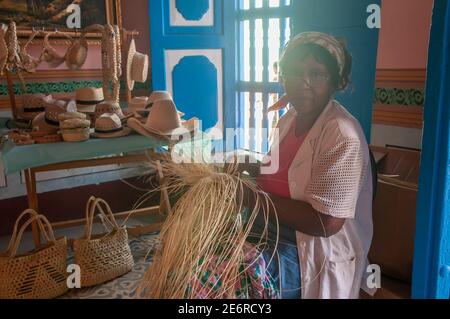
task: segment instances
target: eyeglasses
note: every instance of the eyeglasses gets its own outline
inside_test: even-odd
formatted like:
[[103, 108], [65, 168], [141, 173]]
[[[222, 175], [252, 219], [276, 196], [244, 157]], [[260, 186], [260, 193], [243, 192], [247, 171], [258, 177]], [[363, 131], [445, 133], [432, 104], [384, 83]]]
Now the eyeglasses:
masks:
[[298, 82], [303, 81], [307, 81], [308, 85], [312, 87], [318, 87], [322, 86], [326, 84], [330, 78], [331, 77], [327, 74], [320, 72], [316, 71], [312, 71], [307, 73], [303, 71], [299, 72], [295, 72], [291, 70], [284, 72], [281, 76], [286, 80]]

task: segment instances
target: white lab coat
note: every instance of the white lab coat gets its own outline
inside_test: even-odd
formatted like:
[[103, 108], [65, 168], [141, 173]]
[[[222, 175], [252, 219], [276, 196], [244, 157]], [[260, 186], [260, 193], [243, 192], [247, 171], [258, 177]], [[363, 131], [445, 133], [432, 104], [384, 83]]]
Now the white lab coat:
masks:
[[[358, 121], [336, 101], [330, 101], [309, 132], [293, 161], [288, 173], [288, 179], [291, 198], [308, 202], [317, 210], [325, 214], [346, 219], [344, 226], [337, 234], [328, 238], [313, 237], [300, 232], [296, 233], [301, 273], [302, 289], [302, 299], [331, 298], [359, 298], [360, 288], [365, 288], [366, 269], [368, 265], [367, 256], [372, 238], [372, 181], [369, 152], [365, 136]], [[279, 120], [279, 142], [283, 139], [296, 116], [296, 111], [292, 108]], [[273, 154], [278, 145], [273, 142], [271, 149]]]

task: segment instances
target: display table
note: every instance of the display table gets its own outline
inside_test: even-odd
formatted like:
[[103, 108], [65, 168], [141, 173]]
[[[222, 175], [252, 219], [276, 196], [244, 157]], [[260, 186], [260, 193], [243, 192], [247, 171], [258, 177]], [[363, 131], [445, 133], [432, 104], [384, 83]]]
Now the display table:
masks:
[[[6, 174], [24, 171], [28, 203], [29, 207], [39, 212], [38, 197], [36, 187], [36, 173], [41, 172], [117, 164], [147, 162], [153, 159], [156, 153], [154, 151], [168, 145], [168, 142], [138, 135], [130, 135], [125, 137], [106, 139], [91, 139], [87, 141], [78, 143], [71, 143], [65, 142], [49, 144], [39, 144], [18, 146], [10, 141], [5, 142], [2, 148], [1, 158]], [[136, 234], [158, 230], [159, 225], [151, 225], [138, 230], [129, 231]], [[82, 220], [57, 223], [56, 228], [68, 227], [84, 222]], [[33, 225], [33, 238], [36, 245], [40, 245], [40, 235], [36, 225]], [[138, 214], [159, 212], [159, 206], [133, 212]], [[118, 214], [118, 218], [130, 216], [130, 211]]]
[[18, 172], [26, 169], [40, 167], [53, 164], [64, 163], [120, 154], [151, 149], [155, 149], [169, 144], [163, 141], [148, 137], [137, 135], [130, 135], [124, 137], [105, 139], [90, 139], [84, 142], [74, 143], [65, 142], [46, 144], [38, 144], [19, 146], [7, 140], [2, 149], [2, 159], [6, 174]]

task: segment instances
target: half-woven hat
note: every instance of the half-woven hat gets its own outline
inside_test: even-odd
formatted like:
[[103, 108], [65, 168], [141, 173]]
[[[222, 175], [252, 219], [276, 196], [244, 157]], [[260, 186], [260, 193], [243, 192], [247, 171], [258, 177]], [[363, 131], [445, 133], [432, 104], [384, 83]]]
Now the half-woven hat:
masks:
[[129, 128], [123, 126], [121, 121], [117, 114], [109, 113], [105, 113], [98, 118], [95, 123], [95, 132], [91, 135], [98, 138], [114, 138], [128, 135], [133, 131]]
[[[194, 131], [195, 125], [184, 126], [181, 122], [179, 114], [173, 101], [171, 100], [159, 100], [153, 104], [146, 122], [144, 125], [138, 120], [134, 118], [130, 118], [128, 121], [128, 126], [140, 134], [145, 136], [156, 137], [167, 139], [173, 136], [183, 135], [183, 134]], [[189, 121], [190, 125], [194, 121]]]
[[45, 112], [45, 108], [47, 103], [53, 100], [51, 95], [47, 96], [44, 94], [39, 93], [37, 94], [27, 94], [22, 96], [22, 102], [23, 106], [19, 116], [23, 119], [31, 121], [38, 115], [43, 112]]
[[103, 88], [98, 88], [88, 87], [86, 88], [82, 88], [75, 91], [77, 107], [77, 111], [84, 113], [94, 113], [95, 111], [96, 105], [104, 101]]
[[149, 63], [149, 59], [148, 55], [141, 53], [136, 51], [136, 45], [134, 39], [132, 39], [129, 48], [127, 57], [126, 72], [126, 79], [128, 88], [130, 91], [133, 90], [135, 81], [142, 83], [146, 81], [148, 74]]
[[41, 113], [33, 119], [32, 124], [33, 130], [46, 131], [53, 132], [51, 131], [57, 132], [59, 129], [59, 115], [67, 111], [67, 105], [68, 105], [66, 101], [58, 100], [53, 100], [48, 102], [47, 101], [45, 108], [45, 112]]

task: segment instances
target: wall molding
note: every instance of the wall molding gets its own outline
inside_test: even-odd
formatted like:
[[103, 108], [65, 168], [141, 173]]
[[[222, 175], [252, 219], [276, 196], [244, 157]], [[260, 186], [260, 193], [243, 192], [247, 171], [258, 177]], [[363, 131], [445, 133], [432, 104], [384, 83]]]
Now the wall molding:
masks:
[[[35, 73], [28, 74], [28, 73], [24, 74], [24, 78], [27, 80], [37, 81], [41, 80], [56, 79], [67, 79], [67, 75], [68, 70], [63, 69], [61, 70], [39, 70]], [[82, 69], [80, 70], [70, 70], [70, 79], [102, 79], [102, 69]], [[13, 75], [13, 80], [18, 81], [17, 75]]]
[[379, 124], [388, 125], [401, 127], [422, 129], [423, 125], [423, 107], [419, 106], [386, 105], [376, 104], [373, 111], [373, 124]]
[[[26, 85], [29, 93], [33, 94], [37, 93], [50, 94], [57, 98], [68, 97], [75, 90], [82, 87], [101, 87], [102, 83], [102, 73], [101, 69], [88, 69], [84, 70], [73, 70], [70, 78], [67, 78], [67, 74], [65, 74], [65, 70], [46, 70], [40, 71], [34, 74], [27, 75], [26, 80]], [[8, 93], [6, 81], [0, 81], [0, 109], [9, 109], [11, 104]], [[21, 90], [17, 76], [14, 76], [14, 91], [16, 95], [16, 104], [18, 108], [22, 107]], [[136, 83], [135, 88], [135, 93], [139, 90], [151, 91], [152, 81], [150, 76], [145, 83]], [[121, 81], [121, 90], [124, 94], [125, 85], [124, 81]]]
[[414, 88], [424, 88], [426, 79], [426, 69], [377, 69], [376, 74], [376, 88], [383, 87]]

